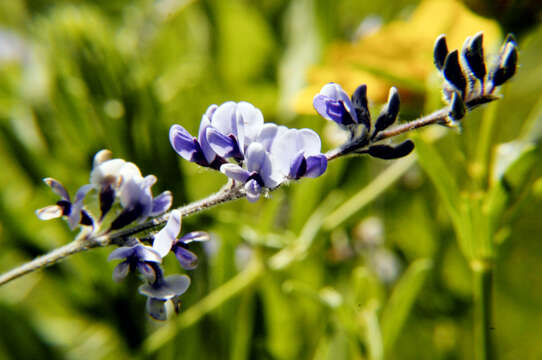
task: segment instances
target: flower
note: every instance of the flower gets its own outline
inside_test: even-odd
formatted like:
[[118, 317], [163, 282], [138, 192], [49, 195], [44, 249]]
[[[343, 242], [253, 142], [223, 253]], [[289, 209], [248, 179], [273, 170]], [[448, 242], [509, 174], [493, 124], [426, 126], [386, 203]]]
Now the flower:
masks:
[[135, 221], [142, 222], [149, 216], [156, 216], [168, 210], [172, 203], [172, 195], [170, 191], [165, 191], [155, 198], [152, 195], [151, 188], [158, 179], [153, 175], [142, 177], [140, 172], [136, 165], [132, 163], [125, 163], [120, 170], [120, 175], [122, 182], [119, 193], [120, 201], [123, 210], [111, 224], [110, 230], [119, 229]]
[[130, 270], [138, 270], [148, 282], [154, 282], [156, 279], [156, 273], [155, 269], [150, 263], [161, 263], [162, 258], [158, 252], [151, 247], [139, 243], [133, 246], [124, 246], [116, 249], [108, 256], [108, 261], [119, 259], [126, 259], [115, 267], [113, 274], [113, 279], [118, 282], [125, 278]]
[[210, 146], [216, 153], [225, 158], [233, 158], [237, 160], [243, 160], [246, 151], [251, 142], [255, 140], [264, 124], [264, 120], [261, 111], [248, 102], [243, 102], [236, 103], [231, 101], [218, 106], [210, 118], [210, 125], [206, 131], [206, 136]]
[[[179, 125], [173, 125], [170, 131], [170, 140], [175, 151], [184, 158], [208, 167], [210, 158], [200, 161], [205, 156], [203, 149], [210, 148], [217, 158], [223, 159], [218, 169], [228, 177], [243, 184], [247, 199], [252, 202], [257, 201], [262, 193], [270, 189], [274, 189], [288, 179], [298, 179], [304, 176], [311, 177], [318, 177], [327, 169], [327, 158], [320, 153], [321, 143], [319, 137], [314, 131], [307, 129], [296, 130], [270, 123], [265, 124], [261, 111], [248, 102], [235, 103], [230, 101], [218, 106], [212, 105], [203, 116], [198, 139], [194, 138]], [[230, 163], [225, 159], [233, 159]]]
[[157, 320], [167, 320], [167, 302], [173, 300], [184, 293], [190, 285], [190, 278], [185, 275], [171, 275], [164, 278], [160, 266], [154, 265], [156, 275], [156, 279], [154, 282], [144, 284], [139, 287], [139, 293], [148, 297], [146, 304], [146, 308], [150, 316]]
[[325, 155], [321, 154], [321, 142], [319, 137], [313, 130], [307, 129], [288, 129], [277, 137], [271, 148], [271, 153], [282, 155], [276, 157], [279, 158], [278, 165], [282, 172], [286, 176], [292, 179], [299, 179], [302, 177], [317, 177], [323, 174], [327, 168], [327, 159]]
[[116, 198], [120, 198], [120, 203], [124, 210], [113, 222], [111, 230], [121, 228], [136, 220], [143, 221], [149, 216], [156, 216], [168, 210], [172, 202], [172, 197], [171, 192], [165, 191], [154, 199], [150, 189], [157, 179], [152, 174], [142, 178], [140, 170], [134, 163], [128, 162], [122, 159], [111, 159], [111, 152], [108, 150], [102, 150], [95, 155], [93, 168], [90, 175], [90, 184], [98, 191], [99, 195], [101, 215], [100, 220], [107, 214], [112, 207]]
[[202, 117], [198, 134], [198, 138], [193, 137], [185, 128], [180, 125], [173, 125], [170, 129], [169, 136], [171, 145], [180, 156], [189, 161], [194, 162], [202, 166], [218, 169], [225, 160], [216, 154], [210, 146], [207, 140], [207, 130], [211, 125], [211, 121], [210, 119], [215, 111], [219, 107], [216, 105], [211, 105]]
[[313, 103], [314, 107], [319, 114], [326, 119], [333, 121], [340, 125], [342, 127], [348, 127], [352, 125], [357, 125], [359, 121], [352, 102], [347, 93], [343, 90], [341, 86], [335, 83], [327, 83], [313, 99]]
[[42, 220], [48, 220], [64, 216], [66, 216], [70, 229], [73, 230], [79, 225], [91, 226], [94, 222], [92, 218], [87, 211], [83, 209], [83, 201], [88, 192], [93, 188], [89, 185], [82, 186], [76, 193], [74, 202], [71, 202], [68, 192], [60, 182], [52, 178], [44, 178], [43, 180], [52, 190], [54, 192], [62, 198], [54, 205], [52, 205], [36, 210], [36, 215]]

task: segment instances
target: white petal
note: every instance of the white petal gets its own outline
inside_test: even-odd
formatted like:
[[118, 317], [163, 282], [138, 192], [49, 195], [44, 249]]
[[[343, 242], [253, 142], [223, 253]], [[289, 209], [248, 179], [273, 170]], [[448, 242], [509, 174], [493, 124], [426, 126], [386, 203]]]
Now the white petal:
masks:
[[48, 220], [61, 217], [63, 215], [63, 211], [61, 207], [57, 205], [52, 205], [36, 210], [36, 214], [39, 219], [44, 220]]
[[231, 163], [226, 163], [228, 164], [224, 164], [220, 167], [220, 171], [226, 175], [228, 177], [234, 180], [242, 182], [245, 182], [250, 175], [247, 170], [243, 169], [239, 165]]
[[181, 213], [177, 210], [173, 210], [171, 213], [167, 223], [165, 227], [157, 233], [154, 239], [153, 245], [153, 249], [159, 253], [163, 259], [169, 252], [180, 231], [181, 227]]

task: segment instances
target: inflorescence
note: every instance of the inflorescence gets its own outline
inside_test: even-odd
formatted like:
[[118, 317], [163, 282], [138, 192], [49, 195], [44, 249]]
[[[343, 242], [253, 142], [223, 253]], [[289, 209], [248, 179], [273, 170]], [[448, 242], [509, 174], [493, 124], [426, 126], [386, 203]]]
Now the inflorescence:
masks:
[[[495, 90], [515, 74], [518, 61], [517, 43], [511, 35], [507, 37], [494, 64], [488, 68], [482, 47], [483, 35], [479, 33], [466, 40], [461, 52], [457, 50], [449, 52], [444, 34], [437, 38], [434, 49], [434, 63], [444, 78], [443, 97], [448, 107], [427, 117], [389, 129], [398, 119], [400, 100], [397, 88], [391, 87], [387, 102], [373, 123], [369, 107], [366, 84], [359, 86], [350, 98], [339, 84], [329, 83], [313, 99], [314, 108], [324, 118], [337, 124], [349, 134], [347, 142], [338, 148], [326, 154], [321, 153], [321, 139], [312, 129], [292, 129], [272, 123], [265, 123], [261, 111], [247, 102], [227, 102], [220, 105], [211, 105], [202, 117], [197, 138], [193, 136], [181, 125], [172, 125], [169, 135], [171, 146], [182, 158], [222, 173], [232, 180], [233, 186], [252, 203], [288, 181], [309, 177], [318, 177], [326, 171], [328, 160], [350, 154], [366, 154], [383, 159], [396, 159], [407, 155], [414, 149], [414, 143], [408, 139], [398, 144], [384, 144], [383, 140], [419, 127], [434, 124], [456, 127], [467, 112], [482, 104], [496, 100]], [[154, 175], [143, 176], [136, 165], [121, 159], [111, 159], [111, 152], [103, 150], [96, 154], [89, 184], [83, 186], [77, 191], [73, 202], [63, 184], [49, 177], [43, 180], [61, 199], [55, 204], [35, 211], [42, 220], [64, 217], [72, 230], [81, 227], [86, 238], [107, 236], [116, 231], [165, 213], [172, 205], [172, 195], [168, 190], [153, 198], [151, 187], [157, 180]], [[209, 240], [209, 234], [199, 231], [190, 233], [178, 238], [181, 228], [181, 212], [173, 209], [169, 215], [167, 223], [160, 231], [145, 237], [135, 237], [139, 230], [116, 236], [114, 243], [121, 246], [110, 254], [109, 260], [123, 260], [115, 267], [113, 279], [120, 282], [131, 271], [138, 273], [145, 283], [139, 287], [139, 292], [147, 297], [147, 311], [155, 319], [166, 320], [168, 302], [177, 304], [178, 297], [188, 289], [191, 279], [186, 275], [165, 276], [160, 265], [167, 254], [173, 252], [184, 270], [193, 270], [197, 264], [197, 256], [187, 248], [192, 242]], [[83, 202], [90, 197], [94, 200], [95, 206]], [[145, 229], [153, 229], [163, 221]], [[222, 199], [232, 200], [240, 196]], [[93, 212], [89, 208], [100, 209]]]

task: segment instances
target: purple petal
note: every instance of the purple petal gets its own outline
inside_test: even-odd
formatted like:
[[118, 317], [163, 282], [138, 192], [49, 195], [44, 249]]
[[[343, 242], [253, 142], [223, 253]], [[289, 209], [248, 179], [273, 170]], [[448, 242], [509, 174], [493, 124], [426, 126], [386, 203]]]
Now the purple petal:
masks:
[[255, 181], [254, 179], [247, 182], [244, 187], [246, 194], [247, 194], [247, 198], [249, 202], [255, 202], [259, 199], [261, 191], [261, 187], [256, 180]]
[[315, 96], [313, 101], [313, 105], [316, 111], [324, 118], [335, 122], [342, 126], [359, 123], [352, 102], [344, 90], [337, 84], [329, 83], [324, 86], [320, 92], [320, 93]]
[[302, 151], [300, 151], [296, 156], [292, 162], [290, 167], [289, 176], [290, 177], [294, 179], [298, 179], [305, 175], [305, 174], [307, 170], [307, 162], [304, 155]]
[[159, 263], [162, 261], [162, 257], [160, 255], [156, 250], [149, 246], [138, 244], [135, 249], [136, 253], [136, 255], [140, 261], [145, 262], [152, 262]]
[[63, 214], [63, 209], [61, 206], [57, 205], [51, 205], [46, 207], [36, 210], [36, 214], [39, 219], [44, 220], [48, 220], [61, 217]]
[[149, 216], [156, 216], [163, 213], [168, 210], [171, 206], [173, 201], [172, 194], [170, 191], [166, 191], [155, 197], [152, 201], [152, 208], [150, 213]]
[[216, 158], [216, 154], [211, 147], [207, 140], [207, 129], [211, 127], [211, 123], [209, 118], [205, 114], [202, 118], [198, 134], [198, 140], [201, 151], [204, 157], [207, 164], [211, 164]]
[[166, 301], [153, 298], [149, 297], [146, 302], [146, 309], [149, 315], [156, 320], [164, 321], [167, 320], [167, 310]]
[[170, 288], [174, 291], [176, 296], [182, 295], [187, 290], [190, 285], [191, 282], [189, 277], [185, 275], [171, 275], [167, 277], [166, 276], [165, 281]]
[[215, 104], [211, 104], [207, 109], [204, 115], [205, 116], [209, 119], [211, 119], [214, 113], [218, 107], [219, 106]]
[[224, 103], [217, 107], [210, 118], [212, 127], [222, 134], [228, 136], [226, 135], [232, 134], [236, 136], [238, 135], [238, 126], [236, 113], [237, 109], [237, 103], [230, 101], [225, 103]]
[[68, 193], [62, 184], [56, 180], [52, 178], [44, 178], [43, 181], [51, 188], [54, 193], [58, 195], [63, 199], [69, 201], [70, 201], [70, 198]]
[[75, 196], [75, 200], [72, 205], [72, 208], [68, 217], [68, 222], [70, 229], [74, 230], [73, 229], [78, 226], [81, 219], [81, 211], [83, 207], [83, 201], [86, 195], [93, 187], [90, 183], [81, 187], [77, 192]]
[[266, 153], [265, 149], [262, 144], [255, 142], [249, 145], [246, 152], [246, 167], [249, 172], [258, 172], [263, 168], [265, 161], [270, 162], [270, 160]]
[[345, 109], [349, 114], [353, 114], [353, 110], [354, 108], [350, 98], [347, 93], [343, 90], [341, 86], [335, 83], [328, 83], [321, 89], [320, 94], [321, 94], [341, 103], [344, 104]]
[[171, 144], [173, 148], [180, 156], [189, 161], [193, 161], [198, 149], [196, 144], [197, 140], [181, 126], [176, 124], [170, 128], [169, 136]]
[[306, 159], [307, 163], [307, 167], [306, 172], [304, 176], [313, 178], [318, 177], [326, 171], [327, 167], [327, 159], [325, 155], [321, 154], [320, 155], [310, 156]]
[[287, 131], [287, 127], [283, 126], [279, 126], [273, 123], [266, 123], [262, 128], [256, 140], [261, 143], [268, 152], [271, 152], [272, 145], [276, 138], [282, 134]]
[[159, 282], [152, 284], [144, 284], [139, 287], [139, 292], [144, 295], [152, 298], [164, 300], [168, 300], [185, 292], [188, 288], [190, 284], [190, 278], [185, 275], [172, 275], [167, 277], [163, 280]]
[[192, 242], [204, 242], [210, 240], [210, 236], [207, 232], [201, 231], [195, 231], [187, 234], [186, 234], [179, 239], [177, 240], [180, 242], [186, 244], [188, 244]]
[[173, 250], [180, 264], [184, 269], [189, 270], [195, 269], [197, 267], [198, 261], [197, 255], [181, 246], [175, 246]]
[[[90, 183], [94, 185], [98, 189], [102, 188], [109, 185], [113, 186], [115, 189], [120, 181], [121, 170], [126, 163], [126, 161], [122, 159], [115, 159], [107, 160], [97, 164], [96, 157], [95, 158], [95, 165], [92, 170], [90, 176]], [[98, 156], [99, 152], [96, 156]]]
[[123, 261], [116, 266], [113, 271], [113, 279], [115, 282], [119, 282], [123, 280], [128, 274], [130, 269], [130, 265], [127, 261]]
[[120, 247], [112, 251], [108, 257], [108, 261], [120, 259], [125, 259], [136, 254], [135, 247], [136, 246], [131, 246], [133, 247]]
[[170, 215], [166, 226], [155, 235], [153, 244], [153, 248], [162, 258], [166, 256], [169, 252], [179, 233], [181, 228], [181, 213], [177, 210], [173, 210]]
[[154, 283], [156, 280], [156, 273], [153, 267], [149, 264], [145, 262], [138, 262], [136, 266], [136, 268], [146, 281], [150, 283]]
[[220, 168], [220, 171], [230, 178], [244, 183], [248, 178], [251, 174], [246, 170], [240, 167], [239, 165], [231, 163], [225, 163], [227, 164], [223, 164]]
[[[237, 103], [237, 116], [238, 128], [243, 128], [244, 142], [245, 146], [249, 145], [252, 141], [254, 141], [259, 134], [264, 124], [264, 119], [261, 111], [248, 102], [242, 102]], [[244, 147], [240, 145], [241, 149]]]
[[156, 177], [150, 175], [142, 179], [134, 178], [129, 179], [123, 183], [120, 193], [120, 199], [122, 207], [126, 209], [131, 209], [137, 206], [141, 207], [141, 214], [137, 217], [144, 218], [152, 211], [152, 195], [149, 187], [156, 181]]
[[320, 154], [321, 148], [321, 141], [319, 135], [314, 131], [310, 129], [301, 129], [297, 131], [298, 150], [303, 150], [304, 154], [307, 156], [313, 155]]
[[206, 134], [206, 138], [209, 145], [214, 152], [220, 156], [225, 158], [232, 157], [238, 154], [239, 148], [236, 143], [235, 139], [224, 134], [213, 128], [207, 128]]

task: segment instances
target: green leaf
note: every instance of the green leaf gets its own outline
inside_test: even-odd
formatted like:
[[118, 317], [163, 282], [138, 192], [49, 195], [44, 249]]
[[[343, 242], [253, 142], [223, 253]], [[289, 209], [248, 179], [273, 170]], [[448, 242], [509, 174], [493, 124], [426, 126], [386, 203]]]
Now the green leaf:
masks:
[[393, 347], [404, 325], [416, 298], [420, 291], [429, 272], [433, 267], [431, 259], [420, 259], [413, 262], [395, 286], [388, 302], [385, 306], [382, 314], [381, 325], [384, 348], [384, 354], [388, 354]]
[[416, 152], [418, 156], [420, 164], [429, 177], [436, 188], [454, 224], [459, 224], [460, 216], [459, 206], [460, 194], [457, 183], [455, 181], [452, 173], [440, 155], [435, 148], [420, 136], [416, 136]]

